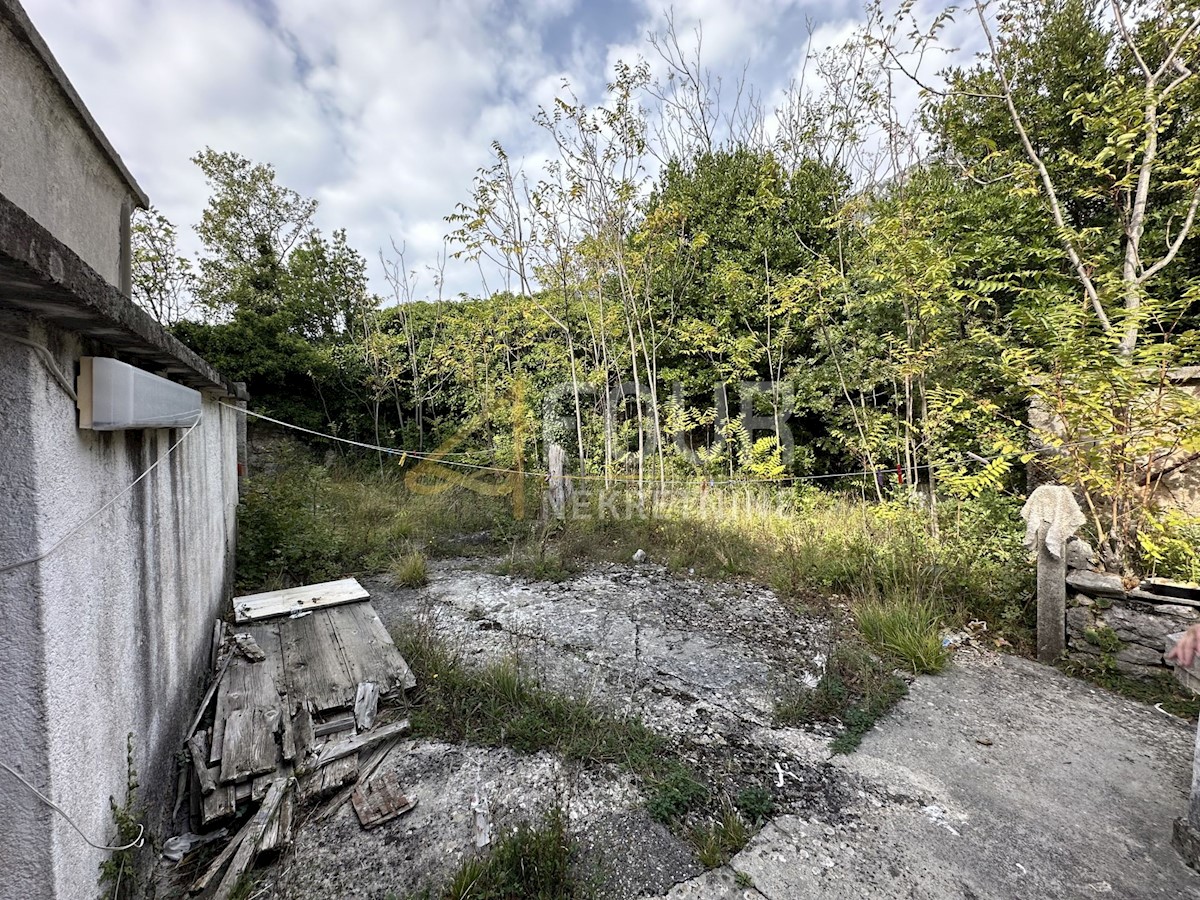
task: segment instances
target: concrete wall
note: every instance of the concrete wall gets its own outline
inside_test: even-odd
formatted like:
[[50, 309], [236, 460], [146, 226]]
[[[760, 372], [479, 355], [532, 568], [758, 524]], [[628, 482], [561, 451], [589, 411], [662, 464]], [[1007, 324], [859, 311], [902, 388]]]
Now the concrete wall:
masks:
[[0, 17], [0, 191], [80, 256], [110, 284], [122, 285], [122, 253], [121, 224], [131, 198], [131, 191], [69, 103], [64, 98], [60, 86], [26, 42], [20, 41], [4, 18]]
[[[0, 748], [5, 760], [61, 805], [94, 841], [113, 838], [109, 796], [123, 802], [126, 791], [126, 735], [132, 733], [148, 828], [160, 839], [169, 836], [167, 818], [174, 798], [176, 754], [199, 699], [207, 669], [212, 623], [230, 587], [237, 497], [236, 446], [239, 415], [206, 394], [201, 425], [138, 486], [44, 561], [0, 575], [0, 699]], [[77, 429], [75, 407], [30, 348], [0, 338], [0, 505], [6, 525], [0, 531], [0, 567], [45, 549], [166, 454], [182, 429], [100, 433]], [[10, 775], [0, 769], [0, 809], [4, 810], [4, 836], [0, 841], [0, 898], [76, 900], [97, 895], [98, 867], [105, 854], [89, 848], [60, 816], [53, 815]], [[0, 333], [24, 336], [50, 348], [63, 371], [74, 374], [79, 356], [104, 350], [25, 314], [0, 311]]]

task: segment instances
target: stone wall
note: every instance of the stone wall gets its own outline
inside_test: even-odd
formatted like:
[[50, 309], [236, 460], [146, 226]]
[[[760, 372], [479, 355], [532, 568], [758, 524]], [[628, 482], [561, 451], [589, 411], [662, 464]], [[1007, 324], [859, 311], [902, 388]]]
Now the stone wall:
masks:
[[1164, 662], [1163, 655], [1167, 647], [1167, 636], [1184, 630], [1200, 620], [1200, 608], [1133, 588], [1128, 589], [1118, 576], [1097, 571], [1094, 556], [1086, 542], [1074, 537], [1068, 546], [1068, 606], [1066, 614], [1067, 650], [1069, 658], [1092, 664], [1108, 660], [1123, 674], [1142, 680], [1172, 674], [1173, 668]]

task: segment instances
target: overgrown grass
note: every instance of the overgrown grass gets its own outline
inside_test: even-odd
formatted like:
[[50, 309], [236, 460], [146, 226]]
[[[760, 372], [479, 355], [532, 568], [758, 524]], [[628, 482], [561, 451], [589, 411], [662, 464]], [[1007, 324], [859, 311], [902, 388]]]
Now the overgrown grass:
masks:
[[869, 645], [883, 656], [895, 660], [915, 674], [930, 674], [940, 672], [948, 662], [949, 652], [943, 645], [940, 633], [940, 615], [930, 602], [917, 600], [871, 597], [859, 599], [853, 606], [852, 613], [859, 630]]
[[403, 555], [393, 561], [390, 570], [396, 584], [403, 587], [412, 588], [420, 587], [429, 582], [425, 557], [419, 552], [414, 551]]
[[895, 674], [891, 663], [878, 657], [851, 639], [836, 647], [827, 662], [825, 672], [815, 688], [798, 690], [776, 707], [775, 717], [780, 724], [791, 725], [821, 722], [839, 722], [845, 727], [830, 745], [834, 753], [844, 754], [855, 750], [865, 734], [884, 713], [907, 693], [907, 683]]
[[[951, 626], [979, 618], [1021, 651], [1032, 647], [1034, 612], [1031, 569], [1022, 546], [1018, 499], [998, 496], [941, 505], [936, 539], [927, 509], [908, 502], [867, 503], [861, 495], [828, 493], [806, 487], [708, 488], [699, 483], [666, 494], [630, 487], [576, 494], [565, 521], [548, 527], [515, 518], [512, 497], [483, 495], [458, 485], [436, 494], [409, 492], [399, 468], [381, 474], [370, 468], [331, 471], [312, 464], [297, 450], [275, 474], [252, 478], [239, 511], [238, 580], [241, 589], [261, 589], [322, 580], [344, 574], [384, 571], [414, 551], [430, 556], [476, 552], [501, 557], [504, 573], [545, 580], [563, 580], [589, 561], [628, 562], [638, 548], [670, 569], [716, 578], [739, 577], [771, 587], [785, 597], [809, 600], [834, 595], [934, 610]], [[539, 510], [541, 484], [527, 481], [524, 510]]]
[[417, 900], [548, 900], [579, 900], [592, 896], [589, 885], [580, 875], [573, 841], [568, 829], [566, 814], [560, 807], [553, 807], [540, 824], [521, 823], [512, 831], [504, 833], [485, 855], [467, 858], [445, 886], [438, 890], [428, 889], [417, 896]]
[[696, 850], [699, 862], [707, 868], [715, 868], [725, 864], [744, 847], [749, 840], [752, 832], [737, 810], [731, 804], [725, 803], [716, 819], [695, 826], [688, 837]]

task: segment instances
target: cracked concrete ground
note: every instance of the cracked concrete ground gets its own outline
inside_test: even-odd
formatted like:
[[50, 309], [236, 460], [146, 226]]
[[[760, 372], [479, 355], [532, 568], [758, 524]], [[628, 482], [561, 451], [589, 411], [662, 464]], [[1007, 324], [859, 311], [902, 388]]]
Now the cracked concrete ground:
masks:
[[472, 658], [484, 661], [516, 652], [550, 687], [636, 715], [673, 738], [722, 791], [760, 785], [773, 791], [777, 814], [727, 866], [704, 873], [687, 844], [645, 815], [637, 785], [616, 769], [572, 767], [544, 753], [532, 757], [428, 742], [403, 743], [387, 760], [421, 803], [414, 812], [370, 832], [361, 830], [349, 807], [325, 822], [307, 822], [273, 880], [276, 898], [401, 898], [446, 878], [471, 849], [471, 800], [486, 795], [499, 828], [533, 817], [553, 802], [564, 802], [601, 898], [951, 898], [1200, 897], [1200, 877], [1184, 866], [1170, 845], [1171, 821], [1186, 808], [1193, 728], [1153, 708], [1125, 701], [1023, 659], [959, 660], [942, 675], [917, 679], [910, 693], [850, 757], [829, 757], [829, 735], [773, 726], [771, 710], [788, 685], [817, 679], [831, 640], [825, 620], [798, 614], [762, 588], [675, 578], [654, 567], [597, 567], [561, 584], [533, 583], [490, 574], [482, 564], [453, 561], [434, 565], [428, 587], [403, 591], [381, 580], [366, 582], [380, 616], [393, 628], [426, 614]]

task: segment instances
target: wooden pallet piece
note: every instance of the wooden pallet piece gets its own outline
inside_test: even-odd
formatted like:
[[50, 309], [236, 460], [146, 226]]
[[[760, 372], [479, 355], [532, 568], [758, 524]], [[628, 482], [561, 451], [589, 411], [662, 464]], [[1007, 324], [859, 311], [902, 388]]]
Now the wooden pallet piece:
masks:
[[322, 748], [313, 767], [318, 769], [347, 756], [358, 753], [362, 750], [383, 741], [400, 736], [410, 729], [410, 722], [406, 719], [377, 727], [371, 731], [345, 738], [339, 741], [331, 741]]
[[235, 597], [233, 601], [236, 623], [240, 623], [294, 614], [368, 599], [370, 595], [354, 577], [341, 580]]
[[202, 795], [207, 796], [216, 790], [217, 782], [208, 764], [208, 749], [206, 731], [197, 731], [187, 743]]
[[358, 685], [354, 706], [354, 719], [358, 730], [363, 731], [369, 730], [374, 724], [380, 697], [379, 685], [373, 682], [363, 682]]
[[293, 834], [294, 791], [288, 790], [284, 794], [276, 811], [269, 821], [260, 840], [259, 853], [279, 852], [291, 846]]
[[358, 778], [355, 784], [344, 789], [321, 809], [315, 816], [315, 821], [322, 821], [335, 814], [350, 797], [355, 788], [366, 783], [391, 752], [399, 744], [399, 739], [395, 738], [378, 746], [373, 750], [365, 761], [360, 761]]
[[366, 829], [371, 829], [413, 809], [416, 805], [416, 800], [408, 797], [399, 782], [397, 773], [393, 770], [388, 770], [367, 783], [356, 787], [351, 796], [351, 801], [362, 827]]
[[358, 682], [350, 673], [350, 665], [333, 625], [330, 615], [338, 610], [317, 610], [312, 615], [284, 622], [281, 626], [281, 637], [287, 681], [286, 692], [298, 701], [309, 701], [311, 710], [316, 714], [352, 706]]
[[224, 751], [222, 755], [220, 781], [224, 783], [237, 782], [272, 771], [277, 767], [279, 749], [274, 735], [279, 729], [280, 713], [277, 708], [234, 709], [226, 719], [224, 733]]
[[280, 706], [279, 691], [275, 678], [276, 666], [269, 661], [252, 662], [237, 654], [231, 654], [217, 693], [217, 707], [214, 719], [213, 735], [210, 747], [210, 763], [220, 762], [225, 748], [225, 729], [229, 716], [237, 710], [276, 709]]
[[[236, 809], [237, 800], [235, 787], [231, 785], [218, 785], [211, 794], [202, 797], [201, 806], [201, 821], [203, 826], [207, 826], [215, 822], [232, 816]], [[214, 778], [218, 770], [214, 768]]]
[[377, 684], [382, 696], [391, 695], [396, 689], [408, 690], [415, 686], [415, 677], [395, 645], [394, 641], [371, 604], [363, 603], [339, 609], [331, 621], [350, 661], [349, 675], [359, 683], [368, 682]]
[[229, 900], [243, 873], [248, 870], [257, 854], [260, 840], [267, 825], [281, 801], [288, 784], [286, 779], [281, 778], [273, 782], [262, 804], [249, 822], [249, 829], [242, 840], [225, 874], [213, 895], [211, 900]]

